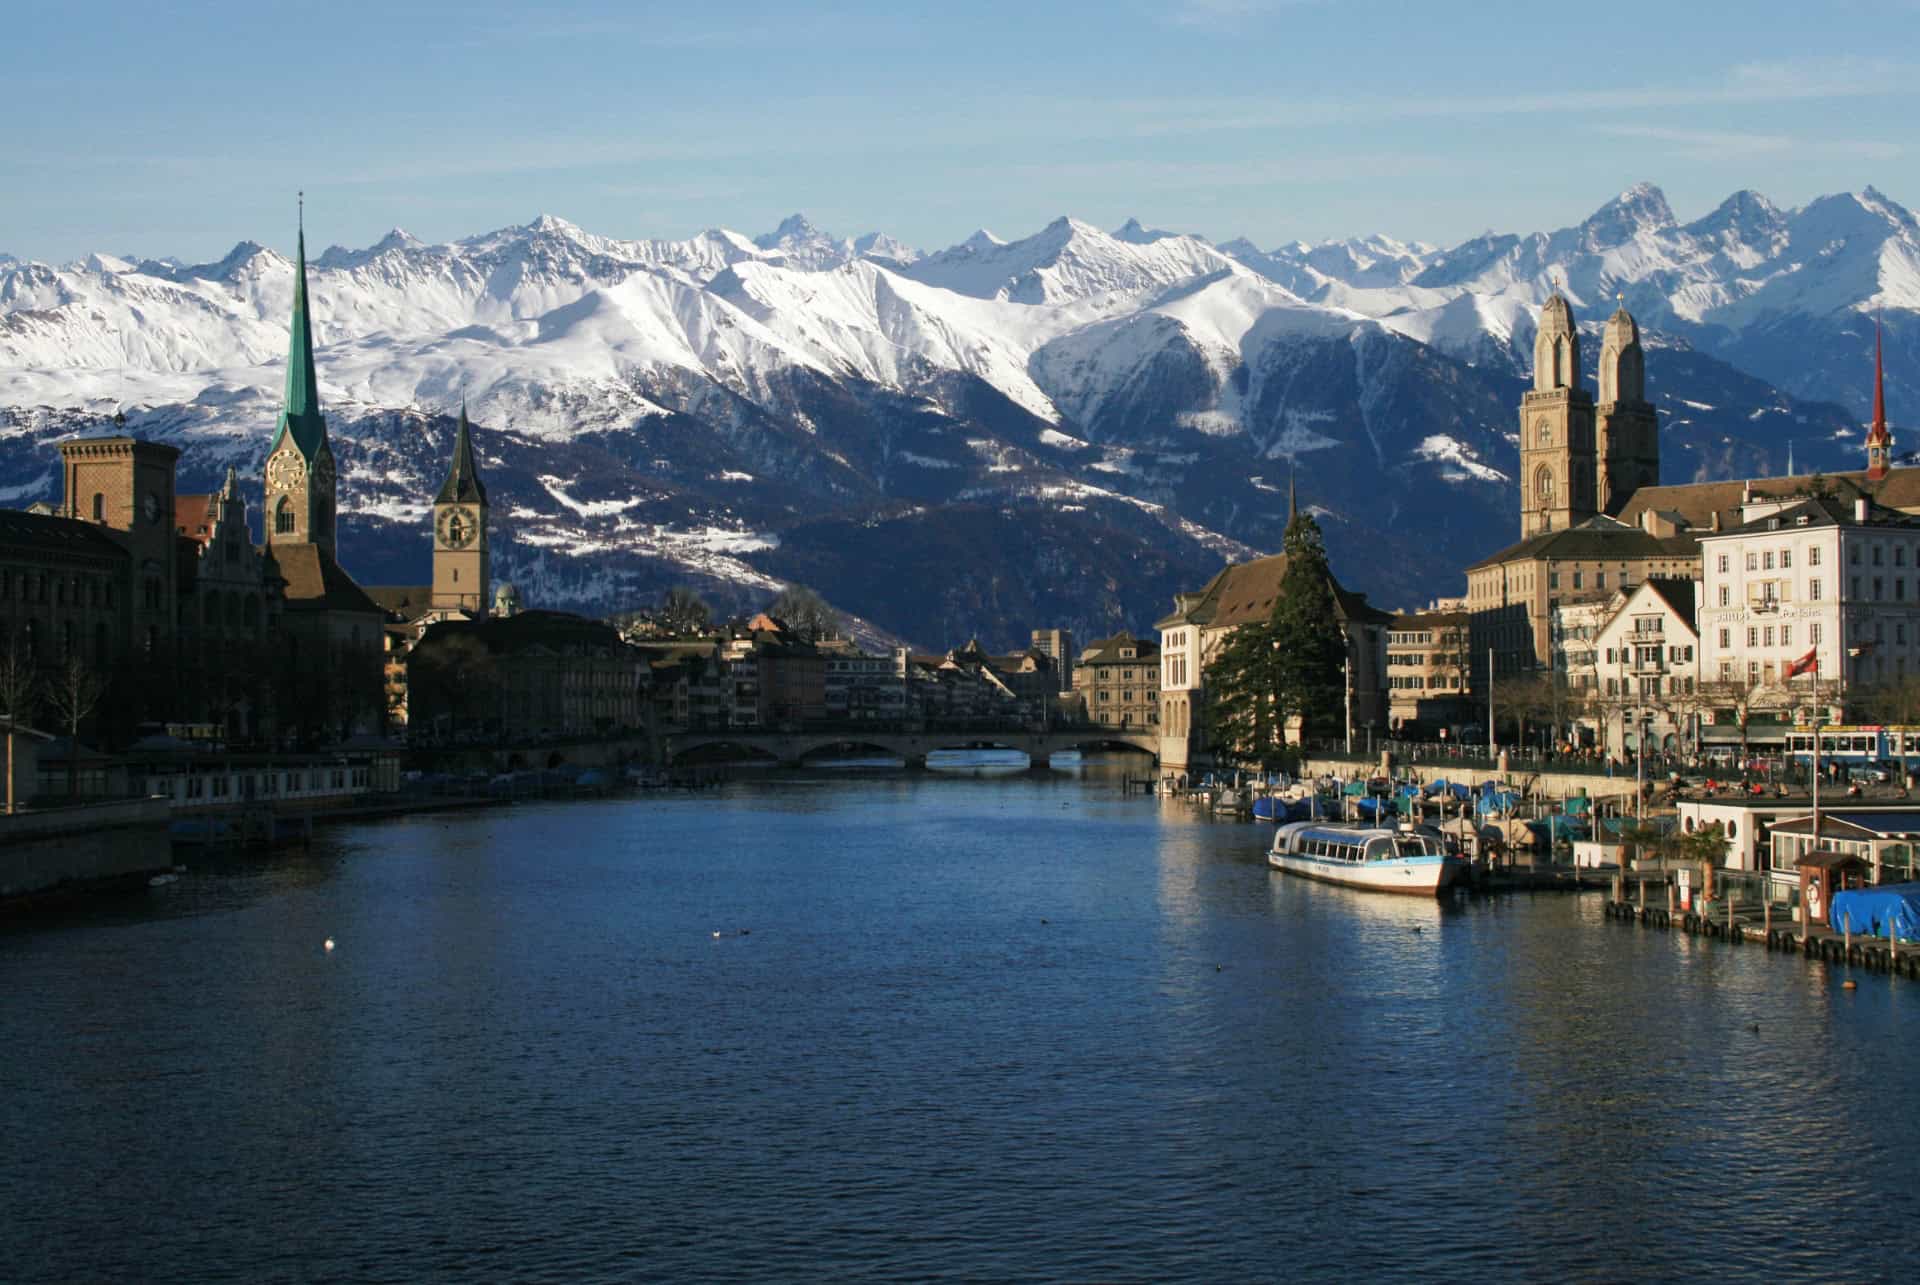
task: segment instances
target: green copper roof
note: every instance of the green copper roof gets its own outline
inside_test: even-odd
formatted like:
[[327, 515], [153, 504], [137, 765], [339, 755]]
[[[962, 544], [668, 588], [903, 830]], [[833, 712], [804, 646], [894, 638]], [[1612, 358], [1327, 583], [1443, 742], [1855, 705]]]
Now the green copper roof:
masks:
[[469, 422], [463, 396], [453, 454], [448, 474], [435, 500], [436, 504], [453, 503], [486, 503], [486, 495], [471, 447]]
[[325, 422], [320, 412], [308, 300], [304, 246], [304, 229], [302, 225], [299, 235], [295, 288], [283, 407], [269, 451], [277, 449], [289, 433], [303, 456], [311, 461], [326, 440]]

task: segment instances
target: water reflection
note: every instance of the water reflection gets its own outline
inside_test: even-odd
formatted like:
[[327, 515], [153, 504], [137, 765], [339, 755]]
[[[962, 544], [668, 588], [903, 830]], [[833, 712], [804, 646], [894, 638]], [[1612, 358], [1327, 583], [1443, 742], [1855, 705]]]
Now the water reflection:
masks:
[[[6, 1279], [515, 1276], [688, 1278], [954, 1275], [997, 1278], [1674, 1277], [1709, 1262], [1717, 1275], [1890, 1277], [1917, 1245], [1910, 1168], [1920, 1126], [1899, 1097], [1917, 1050], [1904, 983], [1863, 976], [1852, 993], [1824, 966], [1602, 921], [1592, 897], [1421, 900], [1313, 884], [1265, 866], [1266, 831], [1122, 791], [1115, 777], [1026, 774], [999, 780], [790, 772], [703, 792], [426, 817], [327, 834], [305, 858], [207, 864], [154, 896], [0, 930], [0, 1080], [16, 1103], [0, 1173], [9, 1222], [0, 1268]], [[1837, 1258], [1834, 1237], [1813, 1227], [1874, 1239], [1875, 1258]]]

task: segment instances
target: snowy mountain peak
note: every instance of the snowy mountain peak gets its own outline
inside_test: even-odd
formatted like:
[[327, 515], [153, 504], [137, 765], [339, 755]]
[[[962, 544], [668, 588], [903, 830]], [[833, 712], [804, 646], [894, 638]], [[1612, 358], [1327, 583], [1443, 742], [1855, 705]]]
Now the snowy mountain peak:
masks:
[[1676, 227], [1677, 222], [1662, 190], [1651, 183], [1642, 182], [1634, 185], [1598, 210], [1580, 225], [1589, 242], [1597, 248], [1608, 248], [1625, 243], [1646, 232], [1657, 232]]
[[356, 251], [337, 245], [330, 246], [314, 262], [315, 267], [323, 269], [353, 269], [389, 253], [404, 252], [424, 247], [424, 243], [396, 226], [377, 242], [364, 250]]
[[223, 259], [211, 263], [183, 265], [170, 260], [143, 260], [136, 270], [142, 274], [178, 282], [197, 280], [233, 281], [255, 268], [271, 268], [290, 262], [272, 250], [252, 240], [240, 241]]
[[1142, 245], [1150, 244], [1177, 234], [1157, 229], [1147, 229], [1136, 217], [1130, 217], [1122, 226], [1111, 234], [1117, 240], [1131, 244]]
[[774, 231], [754, 238], [754, 242], [759, 248], [771, 250], [797, 243], [805, 243], [830, 238], [801, 213], [796, 212], [784, 218]]
[[972, 252], [981, 252], [1001, 247], [1008, 244], [985, 227], [979, 229], [953, 248], [953, 250]]

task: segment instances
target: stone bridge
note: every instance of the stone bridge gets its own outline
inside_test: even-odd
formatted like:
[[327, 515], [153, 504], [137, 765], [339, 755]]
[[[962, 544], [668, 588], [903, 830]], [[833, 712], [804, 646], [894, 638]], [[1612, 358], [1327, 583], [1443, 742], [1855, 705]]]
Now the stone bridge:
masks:
[[671, 764], [703, 751], [716, 756], [723, 750], [737, 750], [736, 757], [771, 759], [784, 766], [800, 766], [810, 759], [872, 755], [884, 755], [903, 759], [909, 767], [924, 767], [927, 754], [940, 750], [1005, 749], [1025, 752], [1035, 766], [1043, 766], [1052, 753], [1073, 750], [1125, 749], [1157, 757], [1159, 741], [1157, 732], [1091, 727], [1056, 729], [1040, 732], [1022, 730], [882, 732], [849, 727], [822, 731], [792, 732], [731, 729], [674, 733], [665, 738], [666, 759]]

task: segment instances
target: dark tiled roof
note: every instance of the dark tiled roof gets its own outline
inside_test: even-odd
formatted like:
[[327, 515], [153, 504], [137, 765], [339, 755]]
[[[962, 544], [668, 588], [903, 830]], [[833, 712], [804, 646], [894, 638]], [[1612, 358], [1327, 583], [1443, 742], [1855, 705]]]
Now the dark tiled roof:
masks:
[[[1856, 521], [1854, 500], [1830, 496], [1807, 498], [1771, 514], [1758, 517], [1742, 525], [1724, 526], [1720, 532], [1707, 534], [1746, 534], [1763, 533], [1785, 527], [1824, 527], [1861, 525]], [[1866, 525], [1881, 527], [1912, 528], [1920, 525], [1920, 519], [1870, 500]]]
[[[1286, 573], [1288, 558], [1282, 553], [1222, 568], [1199, 594], [1199, 601], [1185, 611], [1177, 611], [1156, 624], [1157, 629], [1188, 623], [1218, 628], [1265, 620], [1271, 612]], [[1378, 623], [1390, 621], [1391, 614], [1368, 605], [1364, 595], [1346, 590], [1329, 574], [1337, 613], [1343, 620]]]
[[1673, 611], [1677, 617], [1692, 625], [1696, 619], [1696, 582], [1690, 579], [1663, 577], [1654, 577], [1646, 580], [1643, 585], [1647, 590], [1659, 596]]
[[[473, 620], [451, 620], [436, 622], [425, 629], [420, 646], [424, 647], [437, 640], [463, 635], [476, 638], [493, 654], [505, 654], [533, 648], [557, 649], [572, 646], [625, 648], [617, 630], [605, 622], [566, 612], [536, 609], [523, 611], [514, 615]], [[643, 659], [637, 651], [634, 659]]]
[[1679, 559], [1699, 557], [1698, 531], [1660, 538], [1623, 522], [1602, 516], [1570, 528], [1557, 529], [1529, 537], [1469, 566], [1468, 571], [1515, 561], [1556, 560], [1640, 560], [1656, 558]]
[[1443, 629], [1457, 627], [1463, 628], [1468, 626], [1470, 618], [1466, 611], [1443, 611], [1439, 612], [1407, 613], [1393, 617], [1390, 627], [1398, 631], [1421, 629]]
[[431, 608], [432, 591], [430, 586], [363, 586], [364, 593], [387, 614], [409, 620], [413, 620]]
[[384, 612], [320, 545], [306, 543], [283, 543], [270, 546], [268, 551], [286, 583], [285, 596], [287, 608], [291, 610], [320, 610], [367, 613], [383, 617]]
[[1620, 515], [1623, 522], [1637, 522], [1642, 512], [1651, 509], [1678, 513], [1701, 534], [1712, 527], [1716, 513], [1723, 529], [1739, 525], [1741, 500], [1749, 491], [1757, 499], [1810, 495], [1818, 477], [1834, 497], [1850, 507], [1852, 500], [1863, 495], [1886, 507], [1903, 510], [1920, 509], [1920, 467], [1894, 468], [1879, 482], [1868, 481], [1864, 470], [1816, 475], [1643, 487], [1634, 492]]
[[175, 520], [178, 533], [204, 545], [210, 535], [212, 503], [218, 498], [217, 494], [175, 495]]
[[0, 548], [43, 554], [65, 553], [74, 555], [128, 559], [130, 554], [106, 529], [97, 524], [64, 517], [35, 514], [17, 510], [0, 510]]
[[[1084, 665], [1096, 665], [1106, 663], [1134, 663], [1156, 659], [1159, 650], [1157, 643], [1136, 638], [1128, 631], [1123, 631], [1111, 637], [1094, 641], [1082, 654], [1078, 663]], [[1137, 650], [1137, 655], [1131, 658], [1123, 658], [1120, 654], [1121, 647], [1132, 644]]]

